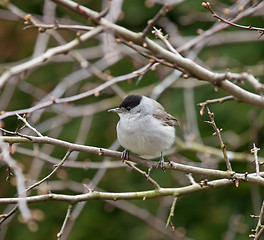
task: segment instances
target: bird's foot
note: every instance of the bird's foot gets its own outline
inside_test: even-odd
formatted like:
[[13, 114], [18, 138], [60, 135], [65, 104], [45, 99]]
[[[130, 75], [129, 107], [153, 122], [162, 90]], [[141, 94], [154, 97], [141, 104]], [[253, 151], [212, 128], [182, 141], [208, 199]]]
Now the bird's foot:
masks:
[[124, 164], [125, 159], [126, 160], [128, 160], [129, 155], [129, 151], [126, 149], [122, 152], [121, 159]]
[[162, 152], [161, 153], [161, 157], [156, 167], [157, 168], [161, 168], [164, 173], [166, 169], [165, 167], [165, 163], [164, 158]]

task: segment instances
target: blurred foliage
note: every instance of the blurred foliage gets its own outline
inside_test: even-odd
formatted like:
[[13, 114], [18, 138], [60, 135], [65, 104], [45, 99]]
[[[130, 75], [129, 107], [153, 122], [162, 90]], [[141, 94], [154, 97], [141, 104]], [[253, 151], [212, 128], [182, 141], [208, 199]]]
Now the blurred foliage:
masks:
[[[182, 197], [177, 203], [173, 220], [177, 231], [187, 231], [186, 235], [192, 239], [215, 240], [225, 239], [224, 234], [228, 229], [232, 215], [241, 215], [238, 231], [235, 239], [240, 240], [247, 239], [251, 228], [255, 226], [256, 221], [248, 216], [259, 210], [260, 200], [264, 196], [259, 187], [242, 184], [237, 188], [232, 186], [194, 194]], [[70, 235], [69, 239], [127, 239], [166, 239], [154, 230], [146, 223], [106, 202], [100, 201], [88, 201], [76, 222]], [[264, 145], [263, 130], [263, 110], [252, 106], [235, 102], [228, 102], [210, 106], [211, 111], [215, 113], [215, 119], [219, 128], [223, 128], [223, 137], [228, 149], [236, 151], [249, 153], [254, 141], [260, 149]], [[263, 40], [254, 42], [232, 43], [203, 48], [198, 60], [211, 66], [212, 70], [223, 72], [228, 68], [233, 72], [240, 72], [252, 69], [254, 75], [263, 82], [264, 56], [264, 49]], [[12, 240], [55, 239], [62, 225], [68, 206], [64, 203], [49, 202], [29, 205], [32, 210], [38, 209], [37, 215], [39, 218], [36, 227], [32, 233], [21, 221], [21, 217], [18, 213], [10, 223], [5, 239]], [[13, 21], [3, 20], [0, 15], [0, 69], [2, 73], [7, 63], [15, 62], [25, 58], [30, 58], [33, 52], [36, 39], [38, 33], [36, 29], [23, 30], [23, 21]], [[178, 28], [179, 32], [182, 36], [197, 36], [197, 29], [205, 30], [215, 23], [215, 19], [208, 17], [208, 12], [201, 7], [201, 1], [190, 0], [178, 5], [169, 12], [167, 16]], [[24, 81], [35, 86], [48, 93], [65, 77], [77, 68], [77, 64], [72, 62], [55, 63], [51, 62], [36, 69], [27, 76]], [[115, 192], [148, 190], [152, 187], [146, 180], [137, 173], [123, 168], [108, 171], [98, 186], [106, 191], [111, 191]], [[115, 127], [118, 117], [105, 111], [97, 114], [93, 117], [89, 134], [85, 142], [88, 145], [108, 148], [116, 138]], [[148, 8], [143, 0], [135, 0], [123, 2], [123, 15], [118, 24], [136, 32], [144, 29], [148, 20], [154, 16], [161, 7], [157, 4]], [[183, 127], [186, 120], [186, 113], [183, 89], [175, 85], [160, 96], [159, 100], [171, 114], [179, 118]], [[154, 215], [158, 215], [165, 223], [172, 199], [164, 198], [130, 202], [149, 211]], [[160, 66], [156, 71], [149, 71], [138, 86], [134, 81], [117, 84], [126, 92], [133, 91], [149, 85], [153, 86], [157, 84], [164, 73], [168, 73], [168, 68]], [[6, 111], [27, 108], [33, 106], [38, 100], [17, 87]], [[175, 180], [186, 178], [182, 173], [177, 172], [152, 170], [152, 177], [163, 187], [175, 187], [182, 185]], [[209, 125], [204, 123], [209, 117], [199, 115], [200, 108], [195, 105], [196, 115], [201, 136], [206, 145], [218, 147], [217, 139], [212, 136], [213, 130]], [[219, 91], [208, 85], [204, 85], [194, 89], [194, 105], [209, 99], [222, 97], [227, 94]], [[58, 138], [71, 142], [75, 142], [82, 120], [79, 116], [71, 120], [61, 130]], [[139, 64], [127, 58], [116, 63], [108, 69], [113, 76], [119, 76], [134, 71]], [[90, 180], [96, 174], [96, 170], [64, 169], [65, 178], [82, 183]], [[27, 13], [42, 15], [43, 1], [31, 1], [11, 0], [13, 4]], [[12, 197], [16, 192], [14, 184], [6, 182], [6, 167], [0, 166], [0, 178], [1, 184], [0, 197]], [[71, 19], [87, 25], [87, 20], [68, 10], [58, 5], [57, 10], [57, 17]], [[253, 16], [243, 19], [238, 23], [263, 27], [263, 16]], [[80, 86], [72, 89], [72, 95], [76, 94], [84, 89], [88, 88], [87, 84], [97, 84], [102, 83], [95, 76]], [[99, 12], [102, 7], [102, 1], [87, 1], [81, 0], [77, 2]], [[208, 21], [194, 21], [187, 25], [183, 25], [183, 17], [190, 18], [199, 13], [207, 16]], [[4, 120], [5, 128], [14, 131], [20, 124], [16, 117], [12, 117]], [[23, 166], [25, 171], [31, 163], [32, 158], [15, 153], [14, 157]], [[106, 93], [98, 97], [92, 96], [77, 102], [79, 104], [86, 104], [113, 96]], [[80, 153], [77, 161], [101, 161], [102, 157]], [[233, 168], [237, 171], [248, 171], [253, 166], [247, 163], [234, 163]], [[232, 4], [236, 1], [212, 1], [216, 9], [220, 10]], [[50, 155], [61, 159], [65, 153], [65, 149], [55, 147]], [[53, 168], [46, 162], [40, 177], [46, 176]], [[55, 115], [53, 111], [47, 111], [41, 117], [40, 122], [51, 118]], [[65, 38], [68, 42], [75, 37], [72, 32], [62, 31]], [[97, 45], [96, 39], [80, 45], [79, 48]], [[198, 158], [195, 153], [181, 153], [196, 162]], [[179, 137], [184, 139], [184, 130], [182, 126], [177, 131]], [[50, 41], [49, 47], [56, 46], [56, 42]], [[52, 180], [61, 179], [58, 173]], [[224, 31], [233, 31], [237, 30], [230, 27]], [[220, 164], [219, 169], [225, 169], [225, 164]], [[60, 192], [74, 194], [70, 190]], [[252, 88], [245, 83], [247, 90]], [[0, 206], [2, 212], [6, 206]], [[23, 147], [32, 148], [31, 144]], [[261, 66], [259, 71], [255, 66]], [[263, 156], [263, 150], [258, 155]], [[116, 105], [120, 104], [117, 98]]]

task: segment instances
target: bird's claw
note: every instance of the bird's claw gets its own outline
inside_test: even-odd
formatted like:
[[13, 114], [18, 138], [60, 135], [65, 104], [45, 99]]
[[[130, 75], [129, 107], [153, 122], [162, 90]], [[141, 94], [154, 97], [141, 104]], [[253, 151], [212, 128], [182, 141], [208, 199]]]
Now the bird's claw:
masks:
[[164, 173], [166, 169], [165, 167], [165, 164], [163, 156], [162, 156], [157, 165], [156, 168], [161, 168]]
[[122, 153], [121, 155], [121, 159], [124, 164], [124, 162], [126, 159], [128, 160], [129, 155], [129, 152], [126, 148]]

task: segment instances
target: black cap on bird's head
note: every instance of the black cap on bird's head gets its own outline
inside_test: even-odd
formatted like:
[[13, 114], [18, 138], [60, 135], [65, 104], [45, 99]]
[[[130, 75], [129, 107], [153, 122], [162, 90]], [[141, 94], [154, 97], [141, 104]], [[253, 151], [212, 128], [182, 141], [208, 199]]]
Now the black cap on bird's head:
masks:
[[140, 104], [140, 102], [142, 98], [142, 96], [138, 95], [130, 95], [126, 97], [119, 106], [119, 108], [122, 108], [123, 107], [127, 109], [128, 110], [130, 110]]
[[118, 108], [110, 109], [109, 108], [108, 112], [114, 112], [118, 113], [122, 112], [122, 109], [127, 109], [125, 110], [129, 111], [133, 108], [139, 105], [141, 101], [142, 97], [143, 96], [137, 95], [132, 94], [132, 95], [127, 96], [121, 103]]

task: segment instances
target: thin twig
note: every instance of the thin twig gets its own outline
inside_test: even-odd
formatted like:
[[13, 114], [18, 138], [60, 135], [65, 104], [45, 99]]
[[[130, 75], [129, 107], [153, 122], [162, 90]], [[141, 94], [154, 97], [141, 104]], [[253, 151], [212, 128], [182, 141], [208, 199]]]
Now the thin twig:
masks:
[[26, 16], [26, 20], [24, 23], [27, 25], [23, 28], [26, 29], [35, 27], [40, 29], [38, 30], [41, 32], [45, 32], [45, 30], [52, 29], [56, 30], [58, 29], [62, 29], [80, 31], [89, 31], [94, 29], [94, 27], [89, 26], [75, 25], [71, 25], [61, 24], [57, 21], [56, 20], [54, 24], [45, 24], [37, 20], [29, 14], [27, 15]]
[[232, 96], [227, 96], [225, 97], [220, 98], [209, 100], [205, 100], [207, 101], [199, 103], [196, 105], [202, 106], [200, 107], [204, 107], [208, 105], [219, 103], [224, 103], [222, 102], [234, 100], [234, 97]]
[[0, 120], [18, 114], [32, 113], [38, 110], [47, 108], [55, 104], [66, 103], [74, 102], [75, 101], [80, 100], [89, 96], [91, 96], [95, 94], [99, 94], [102, 91], [115, 84], [119, 82], [121, 82], [138, 77], [139, 76], [146, 70], [147, 65], [137, 70], [132, 73], [125, 74], [120, 76], [114, 77], [106, 82], [92, 89], [82, 93], [68, 97], [60, 98], [49, 97], [51, 98], [32, 107], [24, 109], [6, 112], [3, 112], [0, 116]]
[[215, 132], [214, 131], [213, 135], [216, 135], [220, 143], [220, 144], [223, 154], [226, 163], [227, 169], [231, 172], [233, 172], [230, 161], [229, 160], [228, 155], [226, 150], [226, 146], [223, 142], [221, 135], [221, 133], [222, 129], [218, 129], [215, 122], [214, 117], [214, 113], [210, 112], [209, 108], [206, 106], [207, 111], [209, 116], [211, 120], [211, 121], [206, 122], [208, 123], [214, 128]]
[[172, 52], [177, 55], [180, 55], [176, 50], [170, 43], [167, 38], [168, 38], [168, 36], [164, 36], [164, 35], [161, 30], [162, 29], [158, 29], [154, 27], [153, 28], [154, 30], [152, 32], [156, 38], [157, 38], [161, 39], [168, 49]]
[[18, 114], [16, 112], [16, 116], [17, 116], [19, 120], [23, 121], [28, 128], [29, 128], [34, 132], [40, 137], [44, 137], [40, 132], [29, 124], [26, 119], [22, 117]]
[[125, 165], [126, 164], [132, 168], [134, 170], [138, 172], [144, 176], [156, 189], [160, 189], [160, 187], [158, 183], [153, 179], [144, 171], [143, 171], [137, 167], [132, 163], [128, 161], [125, 161]]
[[176, 67], [172, 64], [165, 61], [164, 60], [154, 56], [148, 54], [144, 52], [139, 50], [136, 45], [133, 44], [133, 42], [128, 42], [124, 39], [122, 38], [118, 38], [116, 40], [118, 43], [122, 43], [131, 48], [137, 52], [141, 55], [149, 59], [150, 59], [151, 63], [153, 63], [157, 62], [171, 68], [175, 68]]
[[260, 148], [257, 148], [254, 142], [253, 144], [253, 148], [251, 149], [251, 153], [254, 154], [254, 157], [256, 169], [256, 176], [260, 176], [259, 165], [258, 156], [257, 154], [259, 150], [260, 152]]
[[172, 222], [172, 218], [174, 217], [174, 213], [176, 204], [176, 202], [178, 198], [177, 196], [174, 196], [174, 198], [170, 211], [169, 215], [167, 220], [166, 227], [170, 226], [170, 228], [173, 232], [175, 228]]
[[262, 203], [262, 206], [260, 211], [259, 218], [256, 230], [256, 233], [255, 240], [260, 240], [264, 234], [264, 225], [263, 227], [264, 221], [264, 200]]
[[145, 71], [141, 72], [141, 73], [136, 82], [136, 85], [138, 85], [142, 79], [150, 70], [155, 69], [156, 69], [156, 67], [160, 64], [158, 63], [149, 63], [146, 67]]
[[191, 74], [189, 74], [182, 68], [181, 68], [175, 64], [170, 63], [166, 61], [163, 59], [159, 58], [155, 56], [150, 55], [144, 52], [139, 50], [133, 43], [132, 41], [128, 42], [124, 39], [120, 37], [116, 40], [118, 43], [122, 43], [126, 45], [131, 48], [137, 52], [141, 55], [151, 60], [149, 61], [156, 64], [156, 62], [164, 65], [168, 67], [176, 69], [184, 73], [189, 76]]
[[82, 43], [83, 42], [96, 36], [102, 32], [103, 30], [104, 32], [104, 27], [100, 26], [98, 26], [92, 30], [83, 34], [79, 36], [75, 39], [63, 45], [48, 49], [45, 53], [28, 61], [10, 68], [5, 71], [4, 72], [0, 77], [0, 89], [1, 89], [7, 80], [12, 76], [28, 70], [32, 69], [37, 66], [45, 64], [47, 60], [48, 60], [54, 56], [60, 54], [65, 53], [71, 50]]
[[60, 240], [62, 235], [63, 235], [63, 234], [70, 219], [71, 214], [72, 212], [73, 204], [70, 204], [67, 211], [63, 224], [60, 231], [57, 235], [57, 240]]
[[38, 186], [49, 179], [52, 175], [54, 175], [55, 172], [60, 168], [70, 155], [72, 151], [68, 150], [64, 157], [63, 158], [58, 165], [56, 165], [52, 172], [42, 179], [36, 183], [26, 188], [26, 190], [27, 192], [34, 188]]
[[199, 183], [196, 183], [192, 175], [192, 173], [190, 173], [186, 174], [186, 175], [189, 180], [191, 185], [197, 184]]
[[259, 39], [264, 33], [264, 28], [260, 28], [251, 26], [252, 25], [246, 26], [240, 25], [229, 21], [219, 16], [215, 13], [211, 7], [210, 3], [208, 2], [203, 2], [202, 5], [204, 8], [209, 10], [212, 14], [212, 16], [218, 19], [219, 19], [219, 21], [229, 25], [232, 26], [239, 28], [248, 30], [253, 31], [258, 31], [260, 34]]
[[14, 208], [12, 210], [5, 214], [1, 214], [0, 217], [0, 226], [4, 221], [5, 223], [5, 219], [6, 220], [14, 214], [19, 210], [19, 207], [17, 203]]
[[16, 177], [16, 185], [18, 196], [18, 202], [17, 200], [18, 207], [25, 222], [29, 222], [31, 219], [31, 213], [27, 203], [25, 200], [26, 195], [24, 191], [25, 191], [25, 177], [21, 168], [16, 161], [12, 158], [10, 154], [8, 145], [4, 142], [2, 137], [0, 137], [0, 156], [7, 165], [13, 170]]
[[108, 3], [106, 8], [97, 15], [96, 19], [99, 20], [101, 18], [106, 16], [109, 12], [111, 8], [112, 0], [108, 0]]
[[249, 237], [255, 240], [260, 240], [264, 234], [264, 224], [263, 226], [264, 222], [264, 202], [263, 200], [259, 216], [251, 215], [249, 215], [253, 218], [258, 218], [258, 220], [256, 228], [251, 230], [254, 234], [250, 234]]
[[143, 31], [142, 36], [142, 38], [145, 38], [151, 30], [157, 21], [162, 17], [166, 15], [170, 8], [170, 5], [164, 5], [160, 10], [155, 16], [153, 19], [149, 20], [148, 19], [147, 25]]

